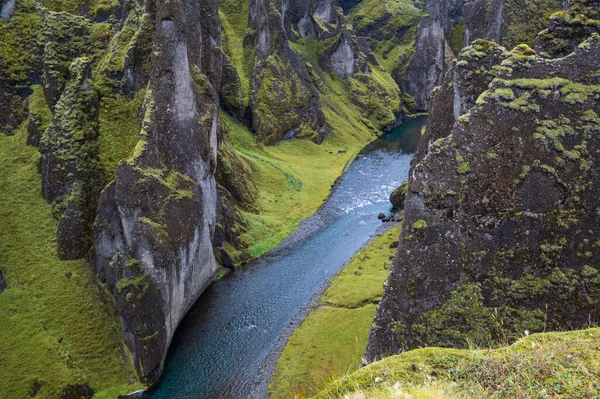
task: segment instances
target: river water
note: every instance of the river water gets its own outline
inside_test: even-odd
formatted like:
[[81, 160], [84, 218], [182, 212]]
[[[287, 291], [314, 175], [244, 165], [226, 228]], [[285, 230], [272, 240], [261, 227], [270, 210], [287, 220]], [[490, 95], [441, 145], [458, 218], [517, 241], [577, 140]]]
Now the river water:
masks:
[[242, 399], [256, 395], [261, 366], [290, 323], [307, 305], [316, 292], [323, 287], [376, 232], [383, 224], [376, 217], [381, 212], [389, 212], [391, 206], [388, 201], [391, 191], [407, 179], [412, 153], [426, 118], [411, 119], [365, 148], [348, 169], [328, 200], [317, 214], [301, 224], [298, 230], [277, 250], [212, 284], [202, 295], [183, 320], [176, 333], [166, 361], [164, 377], [158, 386], [144, 397], [156, 399], [214, 399]]

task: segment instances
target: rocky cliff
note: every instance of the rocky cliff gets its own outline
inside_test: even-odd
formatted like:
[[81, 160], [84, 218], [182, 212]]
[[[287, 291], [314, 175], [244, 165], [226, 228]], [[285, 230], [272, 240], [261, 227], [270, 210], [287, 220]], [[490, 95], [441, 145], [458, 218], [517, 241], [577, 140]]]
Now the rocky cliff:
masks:
[[[514, 340], [525, 332], [582, 328], [597, 320], [600, 294], [597, 236], [597, 146], [599, 83], [595, 73], [600, 49], [600, 38], [594, 33], [563, 58], [550, 59], [522, 44], [509, 52], [493, 43], [477, 41], [462, 51], [454, 70], [448, 73], [443, 86], [437, 90], [432, 103], [430, 120], [412, 165], [406, 199], [403, 227], [399, 246], [371, 332], [366, 358], [370, 361], [408, 349], [424, 346], [444, 346], [463, 347], [471, 343], [484, 346]], [[596, 14], [596, 4], [582, 2], [574, 7], [584, 7], [592, 19]], [[571, 35], [581, 31], [577, 24]]]
[[187, 311], [213, 278], [217, 268], [212, 246], [216, 221], [217, 191], [215, 173], [217, 159], [219, 102], [218, 98], [221, 76], [220, 27], [216, 2], [206, 1], [190, 4], [175, 1], [156, 5], [155, 30], [151, 75], [144, 104], [144, 118], [134, 156], [118, 166], [115, 181], [104, 190], [100, 198], [94, 232], [94, 267], [99, 278], [113, 294], [123, 323], [125, 340], [133, 352], [140, 375], [147, 381], [153, 381], [160, 374], [169, 344], [176, 328]]

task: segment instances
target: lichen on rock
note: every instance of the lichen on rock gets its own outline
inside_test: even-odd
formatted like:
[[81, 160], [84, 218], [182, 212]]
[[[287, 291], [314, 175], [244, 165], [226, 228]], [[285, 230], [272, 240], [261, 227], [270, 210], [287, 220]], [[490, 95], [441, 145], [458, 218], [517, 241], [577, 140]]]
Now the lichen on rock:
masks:
[[[600, 106], [599, 78], [589, 73], [600, 54], [600, 38], [592, 36], [565, 58], [549, 60], [537, 54], [527, 46], [521, 46], [509, 53], [494, 45], [487, 47], [494, 50], [488, 55], [483, 51], [484, 41], [462, 51], [456, 75], [465, 82], [483, 76], [480, 62], [500, 63], [500, 67], [473, 87], [485, 90], [473, 104], [475, 90], [470, 94], [458, 119], [444, 102], [460, 89], [450, 73], [435, 96], [429, 124], [412, 164], [400, 244], [371, 334], [366, 356], [369, 361], [404, 350], [424, 346], [449, 346], [486, 345], [515, 340], [525, 331], [535, 331], [582, 328], [599, 317], [597, 303], [600, 298], [600, 285], [595, 264], [597, 227], [596, 135], [599, 128], [594, 111]], [[468, 54], [476, 56], [472, 62]]]

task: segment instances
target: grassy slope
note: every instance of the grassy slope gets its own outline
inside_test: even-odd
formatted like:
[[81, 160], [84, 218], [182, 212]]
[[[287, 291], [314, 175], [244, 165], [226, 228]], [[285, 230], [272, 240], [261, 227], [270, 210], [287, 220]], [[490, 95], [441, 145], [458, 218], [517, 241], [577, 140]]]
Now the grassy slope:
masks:
[[0, 136], [0, 261], [0, 266], [5, 274], [9, 287], [0, 297], [0, 398], [28, 398], [30, 390], [35, 381], [43, 384], [36, 398], [56, 398], [65, 385], [86, 382], [97, 392], [96, 398], [112, 398], [136, 388], [133, 366], [123, 360], [120, 351], [121, 329], [118, 319], [109, 313], [98, 297], [98, 292], [83, 261], [62, 261], [57, 258], [55, 238], [56, 223], [51, 214], [51, 207], [40, 196], [41, 179], [36, 167], [39, 157], [37, 149], [25, 145], [26, 131], [24, 123], [14, 137]]
[[369, 43], [377, 59], [389, 74], [402, 65], [407, 65], [414, 51], [414, 45], [416, 38], [416, 31], [422, 17], [426, 14], [414, 7], [413, 2], [409, 0], [396, 1], [364, 0], [349, 13], [348, 20], [359, 30], [370, 27], [370, 29], [381, 29], [381, 25], [375, 28], [380, 22], [388, 29], [397, 30], [401, 27], [407, 28], [402, 39], [398, 39], [396, 35], [391, 35], [390, 40], [378, 41], [368, 38]]
[[321, 306], [311, 311], [301, 326], [295, 331], [281, 355], [269, 389], [272, 398], [306, 397], [317, 393], [333, 380], [357, 369], [367, 344], [368, 334], [376, 309], [375, 303], [379, 301], [383, 292], [383, 282], [387, 276], [391, 262], [389, 258], [395, 253], [395, 248], [390, 248], [390, 244], [399, 238], [399, 225], [376, 238], [355, 255], [345, 268], [341, 270], [333, 280], [321, 301]]
[[509, 399], [542, 398], [597, 398], [600, 394], [600, 328], [572, 332], [537, 334], [526, 337], [511, 346], [493, 350], [464, 350], [433, 348], [418, 349], [388, 358], [368, 366], [333, 383], [316, 397], [322, 399], [345, 398], [349, 399], [368, 398], [376, 399], [383, 398], [495, 398]]
[[250, 161], [255, 171], [255, 179], [260, 195], [259, 202], [260, 214], [245, 213], [250, 226], [246, 239], [250, 244], [250, 255], [257, 257], [276, 246], [297, 227], [301, 221], [315, 212], [328, 197], [331, 186], [342, 173], [348, 162], [355, 157], [363, 146], [375, 137], [370, 131], [352, 129], [327, 137], [320, 146], [306, 140], [285, 141], [274, 146], [265, 147], [257, 143], [254, 137], [247, 128], [234, 122], [226, 116], [222, 117], [229, 128], [226, 139], [240, 154]]

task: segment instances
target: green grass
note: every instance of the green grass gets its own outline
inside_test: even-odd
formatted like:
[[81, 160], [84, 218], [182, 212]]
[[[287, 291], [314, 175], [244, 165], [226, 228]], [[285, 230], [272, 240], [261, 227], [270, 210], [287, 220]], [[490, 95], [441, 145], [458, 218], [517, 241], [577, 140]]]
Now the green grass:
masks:
[[136, 380], [133, 364], [124, 360], [121, 351], [121, 329], [119, 321], [103, 303], [98, 289], [92, 281], [89, 267], [82, 261], [60, 261], [57, 256], [55, 237], [56, 223], [51, 214], [51, 207], [40, 196], [41, 179], [37, 169], [39, 154], [37, 149], [26, 146], [26, 129], [23, 123], [14, 137], [0, 136], [0, 264], [9, 287], [0, 296], [0, 364], [2, 368], [0, 382], [0, 398], [26, 398], [35, 381], [43, 385], [35, 398], [56, 398], [67, 384], [88, 383], [100, 398], [114, 397], [140, 387]]
[[322, 299], [323, 303], [333, 306], [353, 308], [359, 307], [367, 303], [378, 303], [383, 295], [383, 283], [388, 276], [391, 263], [390, 257], [395, 254], [397, 248], [390, 248], [391, 244], [399, 239], [401, 225], [397, 225], [387, 232], [376, 238], [355, 255], [352, 259], [337, 275]]
[[255, 138], [245, 126], [237, 124], [224, 114], [222, 119], [227, 126], [226, 139], [239, 154], [249, 161], [253, 165], [255, 182], [259, 192], [259, 214], [243, 212], [250, 226], [249, 230], [246, 234], [246, 242], [251, 243], [249, 251], [252, 256], [257, 257], [275, 247], [286, 237], [293, 232], [301, 221], [318, 210], [329, 195], [331, 186], [342, 173], [347, 163], [354, 158], [364, 145], [376, 137], [364, 126], [361, 131], [356, 128], [327, 137], [320, 146], [308, 140], [299, 140], [285, 141], [273, 146], [264, 146], [258, 143]]
[[250, 83], [252, 68], [254, 65], [254, 49], [245, 50], [243, 44], [244, 37], [248, 28], [249, 8], [250, 1], [246, 0], [221, 0], [219, 4], [219, 14], [223, 28], [222, 30], [223, 48], [231, 55], [232, 62], [239, 74], [244, 98], [245, 105], [248, 105], [250, 94]]
[[138, 141], [138, 137], [141, 126], [141, 110], [145, 95], [146, 90], [140, 90], [131, 101], [120, 95], [103, 97], [100, 102], [99, 111], [99, 128], [100, 132], [98, 141], [100, 149], [100, 162], [104, 171], [107, 183], [114, 180], [117, 166], [120, 161], [131, 157]]
[[400, 224], [387, 232], [377, 237], [355, 255], [332, 281], [319, 306], [311, 311], [300, 327], [294, 332], [281, 355], [269, 387], [270, 398], [283, 398], [306, 397], [317, 393], [335, 379], [358, 369], [367, 343], [368, 335], [376, 310], [376, 304], [383, 294], [383, 282], [387, 276], [391, 262], [389, 258], [395, 253], [396, 248], [390, 248], [390, 244], [397, 240], [400, 232]]
[[556, 333], [542, 333], [524, 337], [513, 345], [493, 350], [465, 350], [434, 348], [424, 348], [411, 351], [376, 362], [336, 381], [315, 397], [322, 399], [345, 398], [349, 399], [368, 398], [460, 398], [477, 399], [481, 398], [514, 399], [537, 398], [597, 398], [600, 394], [600, 328]]

